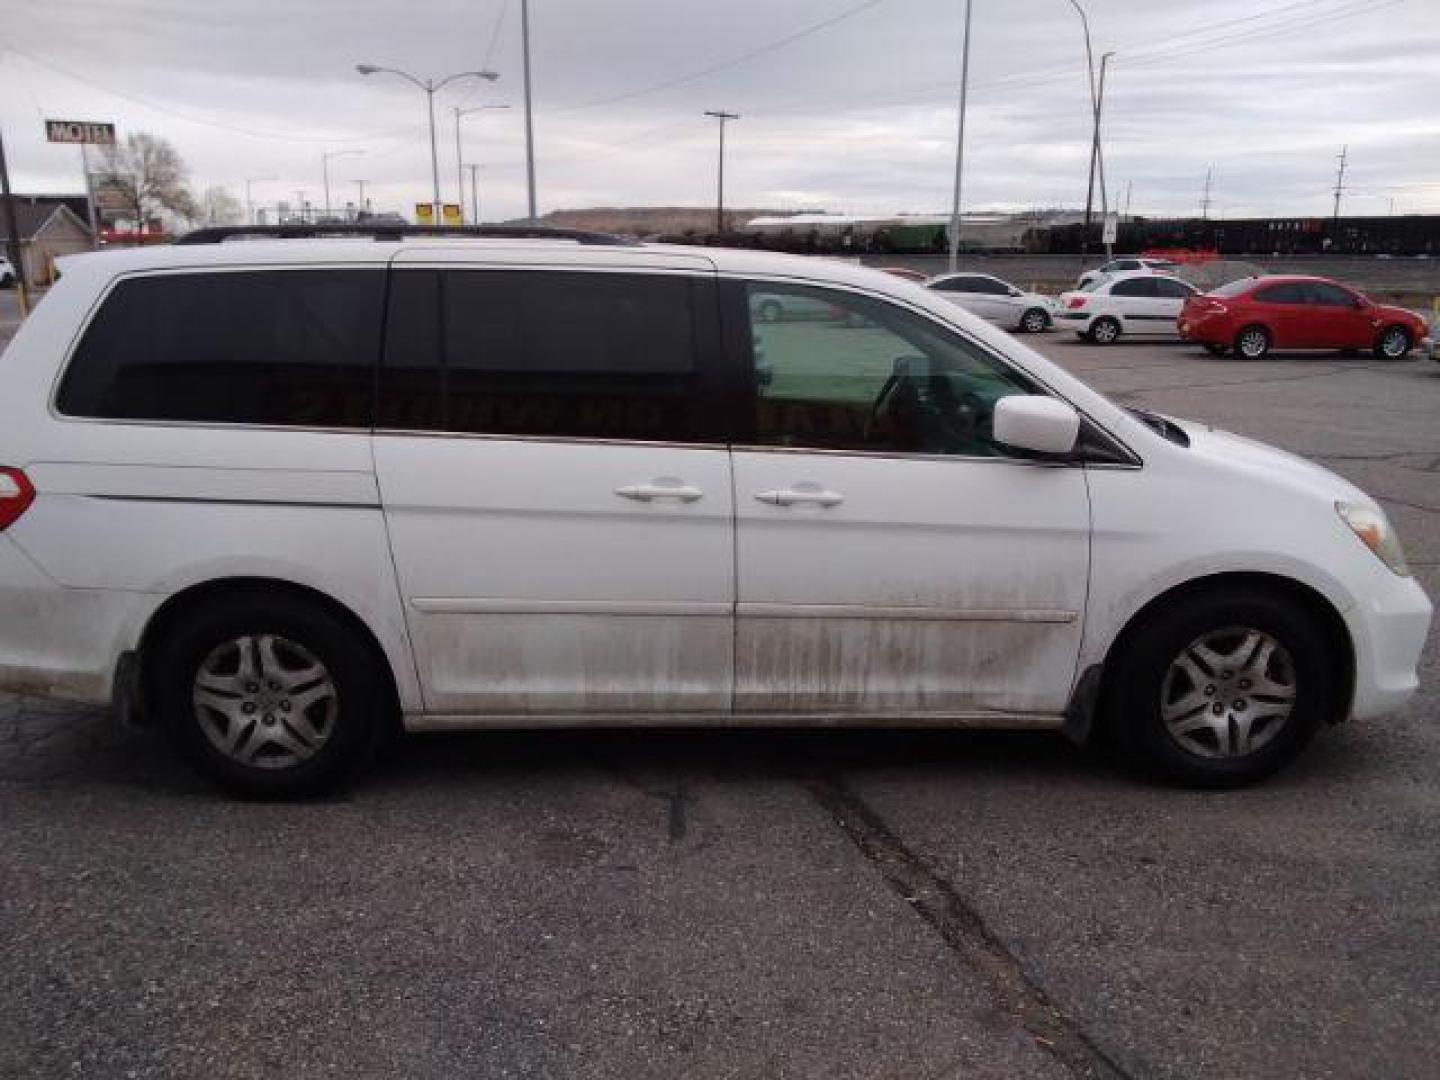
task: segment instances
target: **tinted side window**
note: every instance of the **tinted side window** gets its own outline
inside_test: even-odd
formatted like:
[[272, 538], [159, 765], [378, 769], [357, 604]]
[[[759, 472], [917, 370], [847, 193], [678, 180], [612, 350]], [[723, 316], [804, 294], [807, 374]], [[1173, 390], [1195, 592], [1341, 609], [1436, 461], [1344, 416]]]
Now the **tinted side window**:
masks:
[[1156, 295], [1165, 298], [1186, 298], [1197, 291], [1187, 284], [1176, 279], [1164, 278], [1155, 278], [1154, 283]]
[[1300, 285], [1292, 283], [1285, 283], [1258, 289], [1254, 295], [1256, 300], [1263, 303], [1290, 304], [1306, 303], [1305, 295]]
[[1005, 396], [1035, 392], [1027, 380], [961, 338], [926, 320], [894, 305], [843, 292], [768, 283], [748, 286], [753, 293], [810, 299], [841, 311], [843, 317], [826, 322], [767, 323], [751, 319], [750, 334], [754, 372], [753, 437], [758, 444], [803, 448], [994, 457], [1010, 453], [993, 441], [991, 425], [995, 403]]
[[1153, 297], [1157, 295], [1156, 284], [1156, 279], [1149, 277], [1138, 277], [1124, 280], [1116, 283], [1111, 290], [1111, 295], [1126, 297]]
[[946, 279], [938, 283], [933, 287], [940, 291], [964, 293], [973, 293], [983, 291], [979, 286], [979, 279], [972, 276], [960, 276]]
[[1355, 305], [1355, 298], [1343, 289], [1333, 285], [1317, 282], [1313, 282], [1305, 286], [1311, 303], [1324, 306], [1340, 307], [1353, 309]]
[[714, 332], [697, 297], [710, 283], [677, 275], [493, 270], [397, 270], [392, 285], [392, 304], [382, 376], [379, 427], [527, 436], [600, 438], [645, 441], [716, 441], [721, 393], [710, 382], [701, 360], [705, 336]]
[[123, 280], [108, 295], [77, 348], [60, 387], [57, 404], [63, 414], [82, 417], [319, 427], [370, 427], [373, 415], [374, 386], [385, 285], [384, 270], [330, 270], [326, 269], [167, 274]]
[[995, 279], [981, 277], [976, 279], [974, 291], [990, 295], [1008, 295], [1009, 289], [1005, 284]]

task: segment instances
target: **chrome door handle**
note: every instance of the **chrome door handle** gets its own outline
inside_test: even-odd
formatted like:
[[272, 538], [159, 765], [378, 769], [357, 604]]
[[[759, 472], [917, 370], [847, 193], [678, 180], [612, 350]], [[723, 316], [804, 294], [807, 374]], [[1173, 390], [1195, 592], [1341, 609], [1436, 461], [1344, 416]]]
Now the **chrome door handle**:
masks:
[[703, 498], [703, 492], [699, 488], [689, 485], [678, 479], [670, 477], [660, 477], [649, 482], [626, 485], [615, 489], [615, 495], [636, 501], [649, 502], [658, 499], [675, 499], [684, 503], [690, 503]]
[[844, 497], [839, 493], [823, 488], [818, 485], [798, 485], [791, 488], [765, 490], [755, 494], [755, 498], [760, 501], [779, 506], [786, 507], [797, 504], [812, 504], [827, 508], [836, 506], [844, 502]]

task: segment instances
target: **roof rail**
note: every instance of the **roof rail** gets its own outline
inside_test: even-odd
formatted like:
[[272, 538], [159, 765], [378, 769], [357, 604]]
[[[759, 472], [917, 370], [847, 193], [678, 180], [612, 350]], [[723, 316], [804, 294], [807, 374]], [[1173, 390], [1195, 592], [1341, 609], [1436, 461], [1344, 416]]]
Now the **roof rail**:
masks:
[[302, 225], [251, 225], [204, 227], [179, 236], [174, 242], [180, 245], [220, 244], [228, 240], [250, 238], [305, 239], [347, 237], [372, 238], [378, 241], [396, 241], [408, 237], [470, 237], [477, 238], [570, 240], [583, 245], [614, 246], [633, 246], [638, 242], [605, 233], [573, 229], [525, 225], [423, 226], [382, 222], [378, 223], [345, 223]]

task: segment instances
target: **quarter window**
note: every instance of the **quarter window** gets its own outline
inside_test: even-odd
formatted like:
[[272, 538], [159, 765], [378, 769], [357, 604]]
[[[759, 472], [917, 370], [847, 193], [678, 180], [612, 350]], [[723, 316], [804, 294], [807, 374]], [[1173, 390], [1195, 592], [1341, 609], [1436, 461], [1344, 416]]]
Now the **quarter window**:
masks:
[[414, 270], [395, 271], [381, 382], [379, 427], [506, 435], [658, 441], [717, 441], [722, 397], [701, 364], [704, 305], [696, 304], [697, 291], [710, 286], [688, 276], [528, 270]]
[[993, 440], [991, 423], [995, 404], [1005, 396], [1036, 392], [1029, 382], [965, 340], [926, 319], [891, 304], [856, 295], [806, 287], [751, 284], [751, 298], [762, 295], [822, 305], [838, 314], [827, 321], [751, 322], [751, 347], [754, 369], [754, 438], [758, 444], [819, 449], [997, 457], [1008, 452]]
[[75, 351], [57, 396], [57, 408], [66, 415], [93, 418], [321, 427], [367, 427], [371, 424], [384, 292], [383, 269], [325, 269], [163, 274], [123, 280], [110, 292]]

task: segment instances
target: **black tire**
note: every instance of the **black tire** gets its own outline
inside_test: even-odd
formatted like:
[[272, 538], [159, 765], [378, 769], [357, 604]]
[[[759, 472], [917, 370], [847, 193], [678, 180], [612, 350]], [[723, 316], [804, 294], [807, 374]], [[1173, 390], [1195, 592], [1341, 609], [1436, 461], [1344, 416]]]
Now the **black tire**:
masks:
[[1019, 329], [1027, 333], [1039, 333], [1045, 331], [1050, 326], [1050, 319], [1047, 313], [1039, 308], [1032, 308], [1024, 312], [1019, 323]]
[[1377, 338], [1374, 347], [1374, 355], [1381, 360], [1392, 361], [1400, 361], [1407, 357], [1413, 346], [1409, 331], [1402, 326], [1393, 325], [1383, 329]]
[[[1191, 787], [1224, 788], [1251, 784], [1272, 774], [1300, 755], [1323, 721], [1337, 718], [1341, 701], [1340, 662], [1322, 628], [1308, 611], [1281, 593], [1221, 587], [1209, 592], [1192, 594], [1148, 618], [1129, 632], [1106, 677], [1106, 711], [1115, 739], [1132, 765], [1157, 778]], [[1269, 740], [1248, 753], [1211, 757], [1187, 748], [1168, 728], [1161, 710], [1171, 670], [1193, 644], [1210, 638], [1222, 641], [1250, 630], [1270, 637], [1287, 653], [1294, 695], [1289, 714], [1271, 732], [1256, 719], [1246, 735]], [[1213, 685], [1193, 688], [1198, 700], [1206, 703], [1198, 719], [1210, 724], [1209, 712], [1218, 702], [1203, 695], [1213, 691], [1223, 698], [1228, 687], [1234, 695], [1261, 693], [1216, 671]], [[1237, 737], [1231, 713], [1212, 722], [1227, 727], [1232, 740]]]
[[[322, 606], [282, 594], [259, 591], [226, 598], [188, 614], [159, 641], [150, 660], [157, 716], [176, 749], [197, 770], [227, 790], [246, 797], [279, 799], [309, 797], [338, 789], [354, 779], [370, 759], [394, 709], [392, 695], [371, 648], [348, 623]], [[203, 710], [194, 700], [200, 668], [237, 639], [259, 640], [264, 635], [280, 641], [272, 656], [296, 645], [309, 660], [318, 661], [335, 692], [326, 698], [326, 732], [305, 760], [282, 766], [274, 763], [285, 755], [258, 756], [272, 765], [247, 764], [225, 753], [206, 731], [206, 721], [213, 727], [225, 723], [223, 713]], [[247, 735], [265, 721], [272, 732], [296, 739], [298, 729], [290, 720], [314, 707], [303, 705], [287, 718], [292, 706], [244, 696], [245, 707], [255, 715]], [[241, 673], [224, 679], [248, 678]]]
[[1243, 327], [1236, 335], [1233, 346], [1235, 354], [1238, 358], [1255, 361], [1264, 359], [1270, 351], [1272, 340], [1269, 331], [1264, 327], [1256, 324]]
[[1103, 316], [1093, 321], [1088, 331], [1089, 340], [1099, 345], [1108, 345], [1118, 341], [1122, 334], [1121, 324], [1111, 316]]
[[1203, 346], [1207, 353], [1213, 356], [1222, 357], [1228, 353], [1229, 349], [1225, 345], [1212, 344], [1208, 343]]

